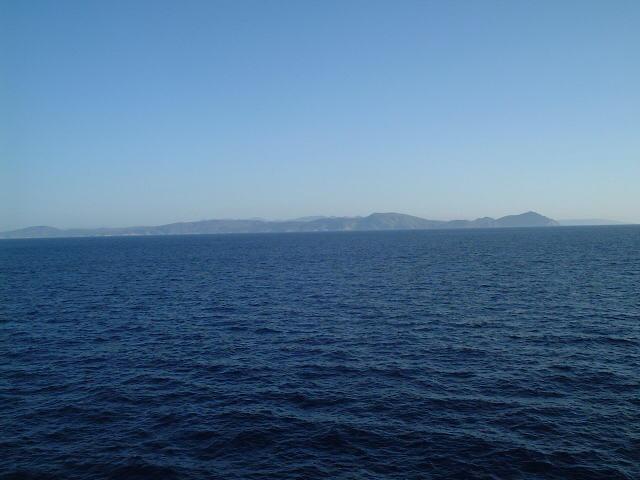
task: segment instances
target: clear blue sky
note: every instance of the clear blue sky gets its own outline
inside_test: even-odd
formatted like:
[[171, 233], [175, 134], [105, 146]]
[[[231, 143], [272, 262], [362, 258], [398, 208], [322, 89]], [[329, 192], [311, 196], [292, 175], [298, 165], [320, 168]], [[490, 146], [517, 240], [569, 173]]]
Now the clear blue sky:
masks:
[[42, 224], [64, 227], [122, 226], [215, 218], [369, 214], [374, 211], [397, 211], [437, 219], [470, 218], [535, 210], [555, 218], [603, 217], [640, 222], [640, 0], [556, 1], [349, 1], [242, 1], [40, 1], [0, 0], [0, 230]]

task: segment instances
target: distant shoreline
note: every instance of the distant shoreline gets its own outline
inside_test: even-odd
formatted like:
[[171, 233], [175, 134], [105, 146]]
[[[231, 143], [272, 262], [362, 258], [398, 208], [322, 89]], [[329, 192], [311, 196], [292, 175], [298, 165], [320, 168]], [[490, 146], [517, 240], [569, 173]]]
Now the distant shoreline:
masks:
[[207, 220], [195, 222], [185, 222], [156, 226], [86, 229], [61, 229], [45, 226], [31, 227], [0, 233], [0, 239], [81, 238], [120, 237], [144, 237], [198, 235], [308, 233], [403, 231], [464, 230], [488, 230], [512, 228], [538, 228], [561, 227], [570, 228], [583, 227], [628, 226], [637, 224], [614, 223], [606, 224], [583, 224], [567, 225], [533, 212], [517, 215], [513, 215], [496, 219], [485, 217], [471, 221], [465, 220], [442, 221], [430, 220], [398, 213], [377, 213], [364, 217], [319, 217], [309, 220], [272, 221], [258, 220]]

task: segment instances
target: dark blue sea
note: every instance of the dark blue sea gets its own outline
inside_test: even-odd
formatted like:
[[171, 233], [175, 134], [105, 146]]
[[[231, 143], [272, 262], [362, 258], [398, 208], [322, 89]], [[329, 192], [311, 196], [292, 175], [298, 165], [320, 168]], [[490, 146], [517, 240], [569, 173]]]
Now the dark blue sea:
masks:
[[527, 229], [8, 240], [0, 240], [0, 479], [23, 479], [636, 479], [640, 478], [640, 226]]

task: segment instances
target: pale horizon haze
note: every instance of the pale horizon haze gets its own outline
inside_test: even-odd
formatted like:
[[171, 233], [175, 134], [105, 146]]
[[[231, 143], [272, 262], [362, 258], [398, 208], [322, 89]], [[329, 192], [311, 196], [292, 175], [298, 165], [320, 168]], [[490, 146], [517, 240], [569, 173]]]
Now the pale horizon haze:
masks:
[[85, 228], [148, 225], [216, 218], [251, 218], [284, 219], [315, 215], [351, 216], [382, 212], [398, 212], [439, 220], [497, 217], [533, 210], [555, 219], [598, 218], [640, 223], [640, 4], [636, 1], [307, 1], [0, 1], [0, 231], [36, 225]]

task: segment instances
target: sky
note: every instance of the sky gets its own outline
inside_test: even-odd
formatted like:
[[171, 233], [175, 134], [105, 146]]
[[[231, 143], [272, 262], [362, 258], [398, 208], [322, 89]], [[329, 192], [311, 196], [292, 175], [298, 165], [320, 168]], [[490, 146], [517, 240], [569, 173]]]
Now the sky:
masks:
[[80, 227], [148, 225], [215, 218], [292, 218], [309, 215], [356, 215], [392, 211], [436, 219], [461, 219], [536, 211], [554, 218], [607, 218], [640, 223], [640, 2], [636, 0], [439, 1], [377, 0], [79, 1], [0, 0], [0, 230], [37, 225]]

